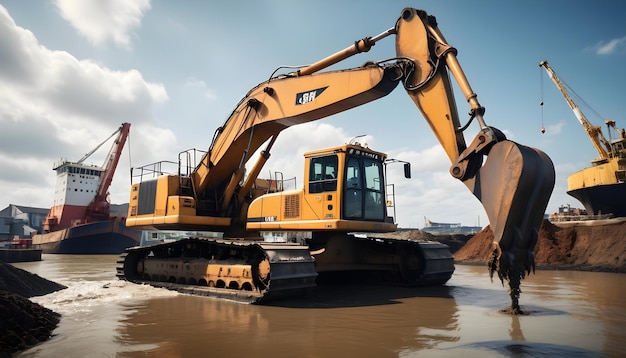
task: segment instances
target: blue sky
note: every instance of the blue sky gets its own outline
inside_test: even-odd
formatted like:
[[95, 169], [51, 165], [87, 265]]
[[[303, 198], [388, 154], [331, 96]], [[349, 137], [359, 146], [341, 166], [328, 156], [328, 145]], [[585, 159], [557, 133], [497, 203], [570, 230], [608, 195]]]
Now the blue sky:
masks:
[[[51, 207], [56, 179], [52, 165], [62, 157], [76, 161], [110, 135], [123, 122], [131, 122], [131, 135], [110, 190], [112, 203], [128, 202], [130, 168], [161, 160], [176, 160], [178, 152], [191, 148], [207, 149], [214, 133], [249, 89], [268, 78], [279, 65], [307, 65], [346, 47], [366, 36], [374, 36], [393, 26], [404, 6], [420, 7], [436, 17], [443, 35], [458, 51], [459, 60], [481, 104], [486, 107], [485, 121], [504, 131], [511, 140], [546, 151], [556, 165], [557, 183], [547, 211], [555, 212], [561, 204], [583, 207], [566, 193], [566, 176], [589, 165], [597, 153], [563, 98], [537, 63], [546, 58], [559, 76], [592, 108], [578, 104], [591, 122], [602, 126], [604, 119], [615, 119], [619, 128], [626, 127], [626, 90], [626, 1], [548, 1], [325, 1], [168, 1], [90, 0], [20, 1], [0, 0], [0, 208], [13, 204], [41, 207]], [[400, 227], [422, 227], [425, 219], [485, 226], [488, 222], [482, 206], [463, 185], [448, 174], [450, 162], [409, 97], [400, 86], [392, 94], [377, 101], [316, 122], [287, 129], [281, 133], [262, 174], [279, 171], [302, 182], [302, 152], [343, 143], [363, 133], [371, 147], [412, 163], [413, 179], [406, 180], [390, 167], [390, 179], [396, 186], [396, 208]], [[392, 36], [378, 43], [372, 50], [336, 65], [334, 69], [356, 67], [367, 61], [386, 59], [396, 55]], [[462, 121], [469, 108], [461, 96], [456, 97]], [[102, 164], [107, 149], [93, 155], [93, 164]], [[476, 127], [468, 133], [467, 142], [476, 134]]]

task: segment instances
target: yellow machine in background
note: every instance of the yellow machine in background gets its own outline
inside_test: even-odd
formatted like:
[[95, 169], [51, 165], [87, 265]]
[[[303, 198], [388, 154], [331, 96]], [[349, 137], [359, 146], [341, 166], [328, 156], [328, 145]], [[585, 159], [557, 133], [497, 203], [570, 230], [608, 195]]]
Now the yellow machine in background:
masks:
[[[539, 63], [539, 66], [544, 68], [550, 78], [562, 94], [568, 105], [582, 126], [598, 154], [597, 158], [591, 161], [591, 166], [578, 171], [569, 176], [567, 193], [581, 202], [589, 215], [612, 215], [616, 217], [626, 217], [626, 162], [626, 130], [618, 129], [614, 120], [605, 120], [608, 132], [608, 140], [604, 135], [601, 127], [592, 125], [568, 93], [565, 86], [545, 59]], [[611, 137], [612, 132], [616, 137]]]
[[[170, 287], [181, 291], [220, 296], [235, 296], [251, 302], [306, 291], [314, 286], [318, 275], [355, 278], [381, 283], [413, 285], [447, 282], [454, 270], [451, 254], [445, 245], [371, 237], [371, 233], [395, 231], [396, 227], [386, 214], [384, 174], [380, 172], [385, 155], [356, 144], [306, 154], [305, 188], [297, 192], [268, 193], [257, 198], [258, 176], [280, 132], [291, 126], [321, 119], [384, 97], [401, 83], [428, 123], [452, 163], [450, 174], [463, 182], [485, 207], [500, 253], [492, 265], [501, 277], [509, 279], [513, 309], [518, 309], [519, 281], [534, 264], [532, 253], [546, 206], [554, 184], [554, 167], [544, 152], [508, 141], [501, 131], [487, 125], [483, 117], [484, 111], [456, 59], [456, 50], [445, 41], [434, 17], [421, 10], [405, 8], [394, 27], [374, 37], [366, 37], [347, 48], [310, 65], [289, 73], [275, 76], [251, 89], [239, 103], [225, 123], [216, 130], [212, 143], [197, 165], [181, 165], [178, 173], [140, 182], [132, 186], [127, 225], [145, 229], [213, 231], [223, 232], [222, 240], [190, 238], [171, 243], [128, 249], [119, 261], [118, 278]], [[322, 71], [356, 54], [367, 51], [379, 41], [392, 35], [396, 37], [396, 56], [383, 61], [366, 63], [361, 67], [330, 71]], [[258, 241], [259, 231], [311, 231], [307, 245]], [[457, 112], [449, 74], [455, 78], [470, 107], [468, 123], [462, 126]], [[475, 118], [480, 130], [468, 144], [463, 135]], [[248, 171], [246, 164], [262, 145], [260, 156]], [[161, 172], [156, 165], [150, 172]], [[353, 232], [370, 233], [367, 237]], [[188, 152], [182, 158], [193, 157]]]

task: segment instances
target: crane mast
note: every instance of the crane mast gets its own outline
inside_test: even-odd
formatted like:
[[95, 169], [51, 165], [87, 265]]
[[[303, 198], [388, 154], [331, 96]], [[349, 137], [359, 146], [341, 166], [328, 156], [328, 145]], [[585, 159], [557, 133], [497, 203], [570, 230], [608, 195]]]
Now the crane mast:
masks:
[[115, 135], [117, 135], [104, 163], [104, 171], [96, 194], [94, 198], [87, 208], [86, 215], [87, 222], [91, 219], [108, 219], [110, 212], [110, 206], [107, 199], [108, 191], [118, 164], [122, 151], [130, 130], [130, 123], [123, 123], [113, 134], [92, 151], [82, 158], [79, 162], [83, 161], [102, 145]]
[[595, 126], [590, 123], [576, 104], [569, 95], [565, 87], [552, 68], [548, 64], [547, 60], [544, 60], [539, 63], [539, 66], [544, 68], [548, 74], [549, 77], [560, 91], [564, 97], [567, 103], [574, 113], [575, 116], [579, 121], [585, 130], [598, 154], [599, 158], [593, 162], [601, 162], [609, 159], [612, 151], [608, 141], [606, 139], [603, 134], [600, 126]]

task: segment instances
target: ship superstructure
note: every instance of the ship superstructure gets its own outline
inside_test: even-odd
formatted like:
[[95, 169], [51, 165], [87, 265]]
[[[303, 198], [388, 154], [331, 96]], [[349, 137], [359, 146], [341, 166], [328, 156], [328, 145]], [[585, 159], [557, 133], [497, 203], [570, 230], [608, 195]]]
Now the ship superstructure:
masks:
[[[123, 123], [112, 135], [78, 161], [74, 162], [63, 159], [56, 163], [52, 169], [56, 171], [57, 179], [53, 205], [43, 223], [43, 234], [33, 236], [33, 243], [42, 247], [45, 253], [100, 254], [117, 254], [127, 247], [139, 244], [140, 232], [125, 227], [125, 217], [111, 217], [108, 193], [122, 150], [130, 130], [130, 123]], [[105, 161], [102, 166], [84, 164], [85, 160], [113, 137], [115, 137], [113, 144]]]
[[104, 168], [96, 166], [62, 160], [53, 167], [57, 174], [57, 180], [55, 190], [54, 202], [44, 223], [44, 230], [49, 232], [85, 223], [87, 216], [87, 209], [93, 200], [100, 186]]

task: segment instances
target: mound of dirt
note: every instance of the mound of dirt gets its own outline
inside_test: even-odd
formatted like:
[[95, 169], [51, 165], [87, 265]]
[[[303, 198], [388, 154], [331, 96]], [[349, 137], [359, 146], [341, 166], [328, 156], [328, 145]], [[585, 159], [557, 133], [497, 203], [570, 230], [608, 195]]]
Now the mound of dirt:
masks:
[[456, 252], [459, 249], [466, 244], [466, 242], [474, 235], [450, 234], [434, 235], [421, 230], [411, 229], [399, 229], [396, 232], [383, 234], [376, 234], [376, 236], [407, 240], [422, 241], [436, 241], [448, 245], [452, 253]]
[[13, 353], [35, 345], [48, 339], [53, 331], [57, 326], [60, 320], [60, 315], [31, 301], [25, 297], [6, 291], [0, 291], [0, 316], [3, 318], [0, 321], [0, 355], [4, 353]]
[[[538, 241], [534, 251], [536, 264], [538, 268], [548, 269], [553, 268], [626, 273], [626, 220], [618, 220], [617, 219], [588, 222], [570, 222], [556, 225], [545, 219], [540, 228]], [[493, 232], [488, 225], [487, 227], [467, 241], [465, 245], [454, 253], [455, 261], [462, 263], [475, 263], [486, 264], [492, 252]]]
[[8, 291], [15, 294], [28, 298], [31, 297], [44, 295], [50, 293], [66, 288], [66, 286], [50, 281], [37, 275], [0, 261], [0, 290]]
[[47, 340], [60, 321], [60, 315], [29, 300], [28, 298], [48, 294], [66, 288], [66, 287], [0, 261], [0, 318], [0, 356], [23, 350], [40, 342]]

